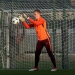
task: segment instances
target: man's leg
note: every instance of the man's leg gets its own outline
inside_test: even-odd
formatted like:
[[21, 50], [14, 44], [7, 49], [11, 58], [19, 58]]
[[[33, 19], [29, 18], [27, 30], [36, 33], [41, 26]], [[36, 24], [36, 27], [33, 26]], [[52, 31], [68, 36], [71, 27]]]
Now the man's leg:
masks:
[[38, 65], [38, 64], [40, 57], [41, 51], [43, 47], [42, 43], [39, 41], [38, 41], [36, 46], [35, 57], [35, 67], [39, 66]]
[[50, 40], [51, 39], [48, 39], [44, 41], [45, 46], [47, 50], [47, 52], [49, 56], [50, 57], [53, 64], [54, 68], [56, 68], [56, 63], [55, 58], [52, 51], [52, 46]]
[[29, 70], [29, 71], [33, 71], [38, 70], [38, 64], [40, 57], [41, 51], [43, 47], [42, 43], [40, 42], [42, 41], [38, 41], [36, 45], [35, 58], [35, 64], [34, 68]]

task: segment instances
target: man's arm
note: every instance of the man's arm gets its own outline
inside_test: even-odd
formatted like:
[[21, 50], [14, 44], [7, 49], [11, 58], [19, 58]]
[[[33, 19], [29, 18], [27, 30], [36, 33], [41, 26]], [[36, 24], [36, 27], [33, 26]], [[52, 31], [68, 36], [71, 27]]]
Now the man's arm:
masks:
[[28, 19], [31, 23], [33, 23], [34, 26], [41, 25], [46, 21], [41, 17], [39, 20], [34, 20], [26, 15], [25, 13], [24, 16], [24, 17]]
[[28, 20], [36, 26], [37, 25], [41, 25], [45, 22], [44, 21], [43, 19], [38, 20], [34, 20], [30, 18]]
[[34, 26], [33, 24], [27, 24], [25, 21], [21, 23], [25, 26], [24, 27], [28, 29]]
[[25, 20], [26, 19], [22, 17], [24, 16], [20, 15], [19, 18], [24, 26], [24, 27], [28, 29], [29, 28], [33, 27], [35, 25], [31, 24], [27, 24]]

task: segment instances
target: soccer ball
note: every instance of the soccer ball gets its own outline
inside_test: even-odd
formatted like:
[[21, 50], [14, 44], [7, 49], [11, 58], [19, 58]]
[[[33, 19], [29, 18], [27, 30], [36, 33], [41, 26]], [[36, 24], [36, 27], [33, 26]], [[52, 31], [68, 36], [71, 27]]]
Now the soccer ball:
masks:
[[19, 23], [19, 18], [17, 17], [13, 17], [12, 20], [12, 24], [16, 24], [15, 25]]

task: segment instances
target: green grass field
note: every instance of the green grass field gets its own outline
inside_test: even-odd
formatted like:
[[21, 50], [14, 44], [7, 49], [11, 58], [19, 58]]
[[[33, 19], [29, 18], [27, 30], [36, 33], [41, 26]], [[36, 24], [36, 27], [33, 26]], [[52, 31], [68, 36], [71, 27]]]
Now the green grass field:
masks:
[[75, 75], [75, 70], [58, 70], [54, 72], [52, 72], [49, 70], [42, 70], [30, 72], [27, 70], [0, 70], [0, 75]]

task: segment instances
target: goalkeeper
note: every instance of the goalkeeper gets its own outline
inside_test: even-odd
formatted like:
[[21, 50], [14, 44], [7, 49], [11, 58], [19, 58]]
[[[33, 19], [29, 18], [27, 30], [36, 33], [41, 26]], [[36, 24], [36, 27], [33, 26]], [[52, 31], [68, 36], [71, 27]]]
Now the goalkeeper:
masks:
[[[32, 19], [25, 14], [24, 13], [24, 17], [25, 17], [24, 19], [21, 14], [21, 16], [19, 16], [19, 18], [22, 22], [22, 24], [26, 27], [24, 28], [30, 29], [28, 28], [34, 27], [36, 31], [37, 37], [38, 35], [38, 40], [36, 45], [35, 58], [35, 63], [34, 68], [33, 68], [28, 71], [37, 71], [38, 69], [38, 64], [41, 52], [42, 48], [45, 47], [50, 58], [51, 58], [51, 62], [53, 63], [53, 67], [51, 71], [56, 71], [57, 70], [55, 58], [52, 52], [52, 48], [50, 36], [48, 32], [47, 33], [46, 25], [46, 21], [41, 15], [41, 14], [40, 10], [35, 10], [34, 12], [34, 16], [35, 20]], [[26, 23], [25, 18], [26, 18], [27, 19], [30, 21], [30, 24], [28, 24]]]

